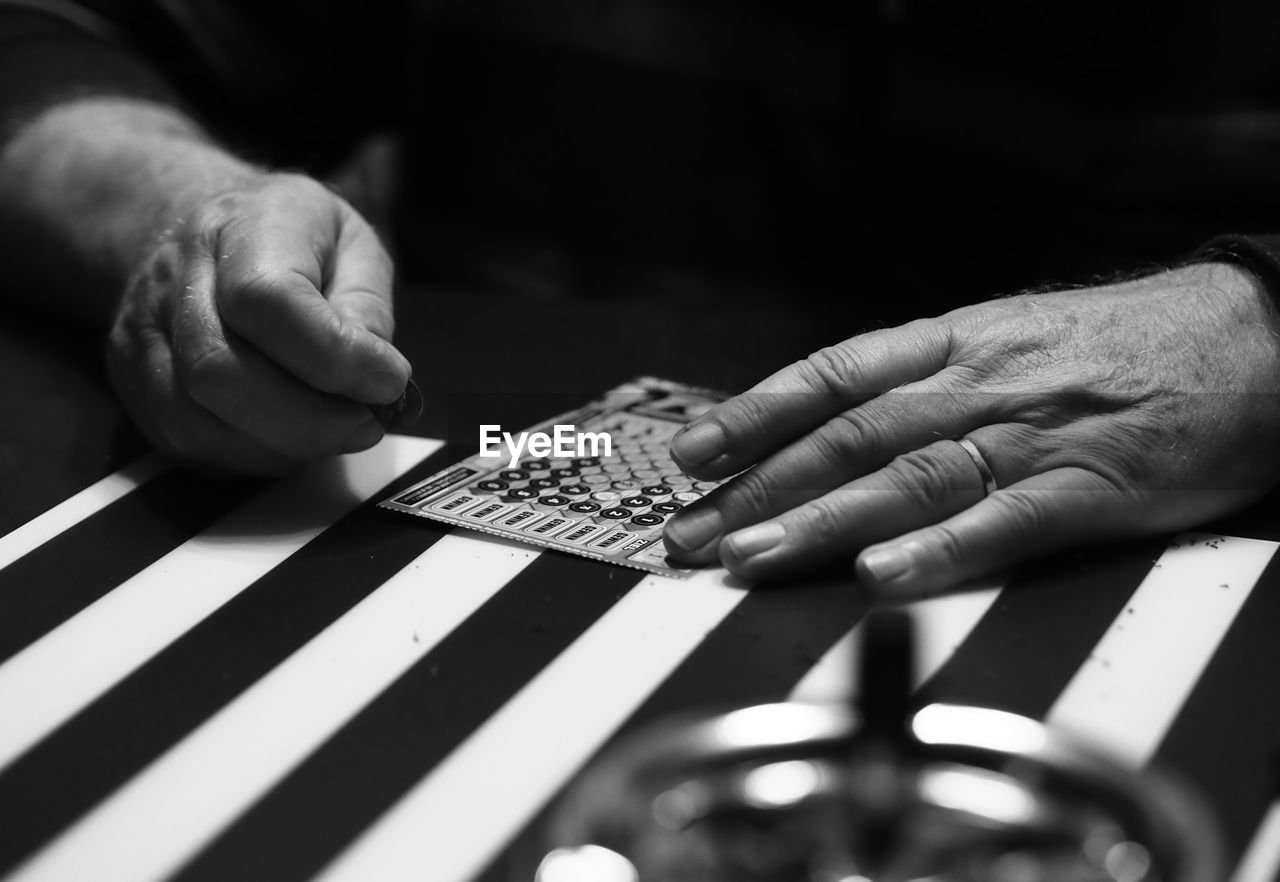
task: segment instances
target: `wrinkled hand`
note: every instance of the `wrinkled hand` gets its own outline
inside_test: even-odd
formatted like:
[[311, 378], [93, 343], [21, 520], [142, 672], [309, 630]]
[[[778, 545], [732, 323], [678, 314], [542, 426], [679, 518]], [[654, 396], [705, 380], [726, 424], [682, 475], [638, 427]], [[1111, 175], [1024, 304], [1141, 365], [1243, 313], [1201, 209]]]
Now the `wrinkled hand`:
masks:
[[134, 421], [159, 449], [185, 463], [208, 469], [262, 475], [285, 473], [307, 460], [371, 447], [384, 432], [367, 405], [393, 403], [406, 387], [410, 364], [392, 345], [391, 262], [371, 227], [344, 201], [313, 180], [299, 175], [263, 174], [200, 204], [144, 255], [127, 286], [108, 339], [108, 369], [112, 381]]
[[[672, 441], [672, 458], [691, 475], [713, 481], [743, 472], [673, 520], [666, 531], [667, 552], [678, 561], [704, 565], [719, 557], [730, 570], [751, 579], [778, 579], [835, 559], [855, 559], [861, 580], [887, 593], [911, 595], [939, 590], [1065, 546], [1184, 528], [1251, 502], [1280, 482], [1280, 344], [1276, 312], [1253, 275], [1231, 265], [1205, 263], [1114, 286], [997, 300], [847, 340], [796, 363], [697, 419]], [[998, 489], [989, 494], [978, 464], [957, 440], [967, 438], [989, 465]]]

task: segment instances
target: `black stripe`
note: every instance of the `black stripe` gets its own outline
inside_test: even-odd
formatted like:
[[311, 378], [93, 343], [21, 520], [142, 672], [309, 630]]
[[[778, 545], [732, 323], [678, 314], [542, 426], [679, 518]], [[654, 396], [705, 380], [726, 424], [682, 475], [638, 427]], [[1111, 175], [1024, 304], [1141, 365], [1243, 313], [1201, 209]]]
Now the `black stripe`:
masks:
[[[685, 711], [735, 707], [784, 699], [819, 659], [864, 616], [869, 606], [866, 596], [847, 581], [810, 583], [775, 589], [755, 589], [745, 594], [742, 601], [635, 711], [599, 753], [606, 751], [619, 739], [650, 722]], [[545, 807], [506, 850], [478, 878], [477, 882], [505, 882], [512, 878], [533, 878], [532, 862], [536, 860], [536, 842], [550, 810]], [[554, 805], [559, 794], [547, 804]], [[520, 868], [513, 875], [513, 864]]]
[[643, 573], [549, 552], [537, 558], [330, 739], [172, 878], [181, 882], [201, 880], [268, 879], [278, 882], [308, 879], [437, 764], [643, 578]]
[[[368, 502], [346, 516], [106, 692], [0, 773], [0, 817], [5, 819], [4, 835], [0, 836], [0, 872], [8, 870], [191, 731], [389, 578], [447, 531], [441, 526], [377, 510]], [[446, 463], [439, 452], [409, 473], [423, 478]]]
[[1085, 550], [1044, 560], [1019, 572], [952, 655], [919, 690], [917, 703], [946, 702], [999, 708], [1041, 720], [1093, 650], [1167, 546], [1167, 537], [1101, 550]]
[[195, 535], [261, 488], [261, 483], [244, 481], [214, 481], [183, 471], [170, 471], [157, 477], [76, 524], [0, 570], [0, 662], [6, 660]]
[[1154, 755], [1157, 762], [1179, 771], [1201, 790], [1223, 825], [1231, 862], [1239, 859], [1272, 801], [1280, 795], [1273, 773], [1280, 749], [1280, 683], [1273, 668], [1280, 625], [1280, 558], [1272, 558]]

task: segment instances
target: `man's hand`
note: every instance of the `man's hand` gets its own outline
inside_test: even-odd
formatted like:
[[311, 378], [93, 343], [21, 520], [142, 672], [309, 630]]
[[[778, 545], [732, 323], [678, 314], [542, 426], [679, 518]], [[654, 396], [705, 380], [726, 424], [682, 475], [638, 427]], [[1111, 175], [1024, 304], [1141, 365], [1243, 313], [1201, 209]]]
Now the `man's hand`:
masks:
[[[751, 579], [778, 579], [831, 560], [855, 558], [860, 578], [886, 592], [910, 594], [940, 590], [1060, 547], [1184, 528], [1256, 500], [1280, 481], [1280, 342], [1276, 312], [1253, 275], [1228, 264], [1203, 264], [1109, 287], [1001, 299], [852, 339], [814, 354], [697, 419], [672, 441], [672, 456], [687, 472], [705, 480], [739, 475], [672, 521], [666, 532], [667, 551], [678, 561], [704, 565], [719, 557], [730, 570]], [[968, 439], [989, 466], [998, 489], [989, 494], [979, 465], [958, 439]]]
[[205, 468], [260, 475], [281, 474], [309, 459], [367, 448], [380, 440], [383, 430], [367, 405], [393, 403], [406, 387], [410, 364], [390, 343], [394, 326], [391, 303], [392, 263], [373, 230], [347, 203], [313, 180], [301, 175], [255, 174], [196, 206], [143, 252], [115, 315], [108, 342], [109, 377], [134, 421], [158, 448], [183, 462]]
[[75, 315], [108, 328], [108, 370], [113, 383], [134, 421], [161, 451], [196, 467], [262, 475], [284, 473], [308, 459], [371, 447], [383, 433], [368, 406], [394, 402], [407, 385], [410, 365], [392, 345], [391, 262], [370, 226], [347, 203], [309, 177], [264, 172], [222, 148], [177, 107], [138, 99], [87, 96], [52, 105], [23, 122], [0, 148], [0, 243], [6, 244], [6, 288], [56, 315]]

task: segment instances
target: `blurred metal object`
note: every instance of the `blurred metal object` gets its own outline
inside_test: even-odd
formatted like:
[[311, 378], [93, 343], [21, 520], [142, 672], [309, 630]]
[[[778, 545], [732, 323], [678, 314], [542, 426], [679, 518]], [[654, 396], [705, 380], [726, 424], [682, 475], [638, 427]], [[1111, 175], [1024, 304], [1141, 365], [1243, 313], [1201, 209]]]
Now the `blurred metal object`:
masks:
[[628, 739], [580, 778], [557, 807], [547, 825], [535, 882], [720, 882], [1208, 882], [1225, 879], [1216, 827], [1190, 791], [1165, 773], [1134, 769], [1039, 722], [997, 710], [944, 704], [929, 705], [910, 716], [901, 749], [885, 751], [883, 736], [869, 731], [852, 708], [791, 703], [754, 706], [716, 715], [670, 721]]

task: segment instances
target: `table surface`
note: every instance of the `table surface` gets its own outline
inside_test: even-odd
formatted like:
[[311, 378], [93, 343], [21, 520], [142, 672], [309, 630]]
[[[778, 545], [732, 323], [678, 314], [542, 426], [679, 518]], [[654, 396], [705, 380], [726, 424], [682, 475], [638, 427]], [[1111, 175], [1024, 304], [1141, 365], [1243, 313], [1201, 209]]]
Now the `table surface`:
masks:
[[[170, 468], [145, 450], [104, 385], [96, 333], [24, 313], [0, 329], [1, 404], [0, 459], [0, 878], [12, 880], [502, 880], [511, 842], [527, 841], [540, 812], [580, 767], [619, 734], [676, 711], [799, 697], [842, 696], [866, 597], [836, 576], [753, 590], [712, 569], [680, 582], [504, 542], [377, 510], [371, 503], [467, 452], [476, 419], [522, 427], [629, 377], [647, 373], [732, 390], [858, 328], [837, 323], [817, 304], [780, 308], [763, 304], [540, 303], [445, 291], [409, 290], [400, 296], [400, 341], [428, 395], [425, 419], [371, 451], [325, 462], [281, 482], [214, 481]], [[1275, 879], [1280, 852], [1275, 759], [1280, 742], [1280, 619], [1279, 506], [1272, 501], [1201, 532], [1061, 555], [965, 593], [911, 605], [922, 636], [920, 698], [1002, 707], [1098, 738], [1135, 762], [1168, 765], [1200, 787], [1222, 823], [1237, 882]]]

